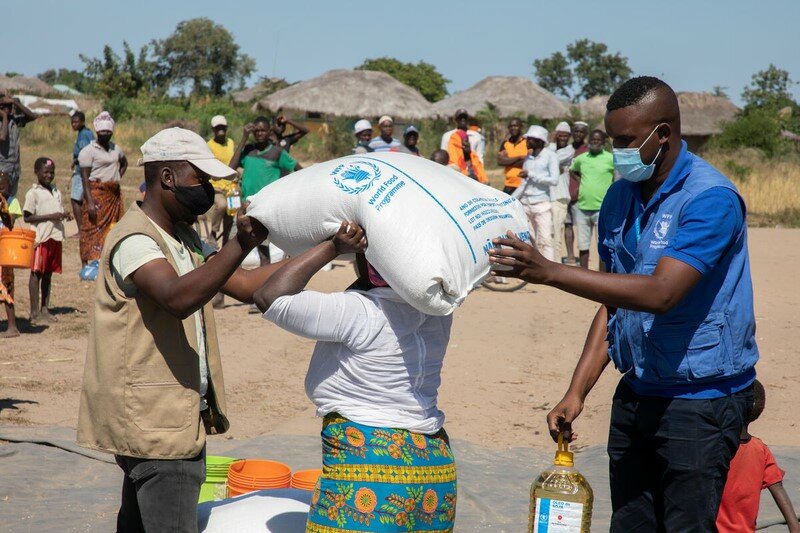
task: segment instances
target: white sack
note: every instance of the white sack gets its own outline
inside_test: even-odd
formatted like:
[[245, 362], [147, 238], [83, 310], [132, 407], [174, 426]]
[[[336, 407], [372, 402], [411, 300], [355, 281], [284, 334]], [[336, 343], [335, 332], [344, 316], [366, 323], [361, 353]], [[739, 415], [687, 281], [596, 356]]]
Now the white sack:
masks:
[[205, 533], [304, 533], [312, 492], [295, 489], [272, 489], [253, 492], [225, 500], [204, 502], [198, 505], [198, 532]]
[[481, 184], [451, 169], [415, 155], [388, 152], [353, 155], [314, 165], [274, 182], [252, 197], [247, 214], [256, 218], [268, 228], [271, 241], [293, 257], [335, 234], [344, 219], [359, 223], [366, 231], [369, 244], [366, 254], [367, 259], [402, 298], [422, 312], [433, 315], [449, 315], [489, 272], [488, 251], [492, 246], [491, 240], [511, 230], [523, 240], [530, 239], [528, 220], [518, 201], [495, 189]]

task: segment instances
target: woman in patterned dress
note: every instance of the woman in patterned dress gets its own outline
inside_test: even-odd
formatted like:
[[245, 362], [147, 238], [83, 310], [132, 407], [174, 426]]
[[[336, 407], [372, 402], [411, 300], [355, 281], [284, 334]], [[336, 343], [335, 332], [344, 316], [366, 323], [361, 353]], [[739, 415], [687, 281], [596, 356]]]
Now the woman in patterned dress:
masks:
[[[362, 253], [366, 248], [365, 232], [358, 225], [344, 222], [335, 237], [286, 262], [254, 295], [255, 301], [268, 320], [293, 333], [317, 340], [305, 382], [306, 393], [316, 406], [318, 415], [322, 417], [323, 473], [313, 495], [306, 530], [311, 533], [359, 532], [452, 531], [456, 506], [456, 467], [447, 435], [443, 428], [444, 414], [436, 407], [442, 362], [449, 341], [452, 316], [431, 316], [420, 312], [400, 298], [373, 267], [367, 263]], [[359, 280], [345, 292], [326, 294], [303, 290], [313, 275], [340, 254], [358, 252]]]

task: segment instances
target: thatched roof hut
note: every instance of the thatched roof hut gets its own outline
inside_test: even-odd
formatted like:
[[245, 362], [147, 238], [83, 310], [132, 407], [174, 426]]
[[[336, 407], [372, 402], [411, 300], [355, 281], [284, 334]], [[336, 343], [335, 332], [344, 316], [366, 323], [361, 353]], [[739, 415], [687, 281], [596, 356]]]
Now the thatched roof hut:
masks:
[[681, 129], [684, 136], [709, 136], [721, 133], [722, 129], [722, 123], [734, 120], [739, 110], [731, 101], [724, 97], [702, 92], [678, 92], [678, 99], [681, 112]]
[[606, 104], [610, 96], [606, 95], [594, 96], [578, 104], [578, 107], [580, 115], [584, 120], [601, 119], [604, 117], [606, 110]]
[[[702, 92], [677, 92], [681, 115], [681, 128], [684, 136], [708, 136], [719, 134], [722, 130], [721, 124], [734, 119], [739, 110], [731, 101], [724, 97]], [[594, 119], [604, 117], [609, 96], [596, 96], [578, 104], [582, 118]]]
[[248, 103], [253, 102], [275, 92], [292, 85], [282, 78], [267, 78], [262, 80], [252, 87], [231, 93], [232, 99], [237, 103]]
[[0, 92], [8, 92], [15, 95], [21, 93], [28, 94], [32, 94], [40, 96], [47, 96], [58, 92], [40, 78], [19, 76], [12, 77], [0, 76]]
[[74, 112], [80, 109], [79, 104], [73, 99], [52, 99], [40, 97], [32, 95], [19, 95], [20, 102], [27, 107], [34, 113], [38, 115], [70, 115]]
[[486, 107], [487, 101], [496, 107], [501, 117], [524, 116], [532, 115], [544, 119], [549, 119], [570, 116], [570, 107], [568, 103], [561, 100], [526, 77], [492, 76], [485, 78], [466, 90], [457, 93], [434, 104], [434, 108], [440, 116], [449, 117], [458, 109], [465, 108], [470, 114], [474, 114]]
[[416, 90], [400, 82], [383, 72], [340, 69], [329, 71], [318, 77], [298, 83], [260, 99], [252, 108], [256, 112], [265, 110], [276, 112], [280, 110], [301, 112], [307, 114], [346, 117], [375, 117], [385, 114], [398, 118], [411, 119], [419, 119], [431, 117], [435, 114], [430, 103]]

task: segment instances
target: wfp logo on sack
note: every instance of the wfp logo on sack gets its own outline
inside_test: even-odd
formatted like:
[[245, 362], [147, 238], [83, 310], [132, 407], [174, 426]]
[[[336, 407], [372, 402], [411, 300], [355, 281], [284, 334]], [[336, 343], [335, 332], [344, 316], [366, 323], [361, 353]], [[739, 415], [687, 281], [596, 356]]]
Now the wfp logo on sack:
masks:
[[348, 194], [356, 195], [368, 190], [381, 175], [380, 170], [377, 165], [369, 161], [359, 160], [346, 162], [339, 165], [331, 171], [333, 182], [339, 189]]

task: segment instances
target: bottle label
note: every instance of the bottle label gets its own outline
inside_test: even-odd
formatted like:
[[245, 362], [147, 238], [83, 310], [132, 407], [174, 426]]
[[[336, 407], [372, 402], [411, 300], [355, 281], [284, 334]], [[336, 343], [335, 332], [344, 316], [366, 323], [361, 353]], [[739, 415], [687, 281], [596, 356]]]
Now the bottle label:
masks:
[[227, 199], [228, 209], [233, 211], [238, 210], [241, 206], [241, 198], [238, 194], [233, 196], [228, 196]]
[[536, 513], [533, 530], [534, 533], [547, 533], [551, 532], [568, 533], [580, 533], [584, 505], [579, 503], [543, 498], [536, 499]]

